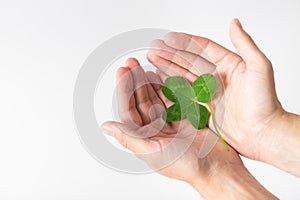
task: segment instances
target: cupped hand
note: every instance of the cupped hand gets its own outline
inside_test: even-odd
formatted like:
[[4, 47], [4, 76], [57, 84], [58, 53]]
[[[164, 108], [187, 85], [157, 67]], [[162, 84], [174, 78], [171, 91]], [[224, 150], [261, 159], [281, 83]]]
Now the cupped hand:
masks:
[[119, 143], [134, 153], [156, 171], [165, 176], [185, 181], [191, 184], [196, 181], [200, 182], [207, 183], [208, 179], [220, 169], [239, 167], [243, 165], [241, 160], [235, 150], [231, 149], [227, 153], [221, 143], [217, 141], [217, 137], [212, 131], [207, 128], [201, 130], [197, 130], [186, 120], [173, 123], [165, 123], [162, 117], [162, 113], [171, 103], [162, 94], [160, 85], [163, 78], [165, 78], [163, 73], [145, 72], [136, 59], [131, 58], [126, 61], [126, 66], [118, 69], [117, 74], [117, 87], [118, 109], [121, 122], [109, 121], [102, 124], [101, 129], [106, 133], [113, 136]]
[[222, 129], [222, 134], [225, 140], [240, 153], [249, 158], [259, 160], [262, 146], [265, 144], [264, 140], [276, 140], [276, 135], [272, 135], [272, 131], [268, 131], [273, 125], [285, 112], [278, 100], [275, 90], [274, 78], [272, 64], [258, 48], [252, 39], [243, 29], [239, 21], [235, 18], [230, 25], [230, 34], [231, 40], [238, 53], [233, 52], [206, 38], [182, 33], [172, 32], [166, 35], [165, 40], [157, 40], [153, 42], [153, 48], [148, 53], [148, 60], [164, 73], [171, 76], [181, 76], [192, 82], [202, 73], [217, 73], [225, 89], [215, 98], [224, 100], [214, 105], [216, 112], [222, 113], [223, 117], [219, 115], [219, 125]]

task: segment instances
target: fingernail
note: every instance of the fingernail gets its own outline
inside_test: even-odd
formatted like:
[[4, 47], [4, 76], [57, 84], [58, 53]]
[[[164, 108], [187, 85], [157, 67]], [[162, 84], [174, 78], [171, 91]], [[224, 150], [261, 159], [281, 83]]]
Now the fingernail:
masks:
[[240, 20], [236, 18], [235, 21], [236, 19], [236, 24], [241, 28], [243, 28], [240, 21], [238, 21]]
[[108, 126], [102, 126], [101, 128], [104, 133], [110, 135], [110, 136], [114, 136], [114, 129], [112, 127]]

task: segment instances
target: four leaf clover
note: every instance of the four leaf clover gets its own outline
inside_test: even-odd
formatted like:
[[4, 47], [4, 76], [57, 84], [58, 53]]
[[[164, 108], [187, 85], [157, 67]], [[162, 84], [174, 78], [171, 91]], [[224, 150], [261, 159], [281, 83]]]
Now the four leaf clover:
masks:
[[212, 107], [208, 102], [212, 99], [215, 94], [217, 86], [215, 77], [211, 74], [203, 74], [194, 81], [191, 86], [185, 79], [177, 77], [168, 77], [162, 85], [162, 93], [171, 101], [175, 103], [165, 110], [163, 114], [163, 119], [168, 122], [178, 121], [182, 119], [187, 118], [194, 128], [199, 129], [203, 129], [207, 124], [208, 120], [209, 112], [211, 113], [214, 127], [218, 135], [226, 150], [230, 150], [229, 149], [218, 130], [216, 124]]

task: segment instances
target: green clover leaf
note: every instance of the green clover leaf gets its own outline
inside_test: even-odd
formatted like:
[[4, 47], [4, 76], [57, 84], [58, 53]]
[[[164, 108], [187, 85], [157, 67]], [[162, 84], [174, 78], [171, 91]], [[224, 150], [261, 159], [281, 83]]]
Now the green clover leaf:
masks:
[[209, 74], [203, 74], [193, 82], [192, 87], [196, 95], [196, 99], [200, 102], [206, 103], [212, 99], [216, 91], [216, 81], [213, 75]]

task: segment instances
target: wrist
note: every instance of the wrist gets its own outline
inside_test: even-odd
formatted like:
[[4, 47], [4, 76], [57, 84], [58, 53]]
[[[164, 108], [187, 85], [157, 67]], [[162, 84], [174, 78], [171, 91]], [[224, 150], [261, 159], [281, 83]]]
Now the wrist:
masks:
[[260, 155], [258, 160], [272, 165], [278, 168], [288, 172], [295, 175], [300, 176], [300, 170], [299, 172], [300, 164], [300, 148], [299, 150], [300, 142], [300, 116], [295, 114], [284, 111], [282, 111], [272, 122], [268, 127], [265, 132], [261, 139], [260, 144]]
[[204, 179], [196, 179], [189, 184], [193, 187], [206, 199], [240, 199], [278, 199], [265, 189], [249, 172], [243, 165], [234, 165], [229, 163], [225, 165], [219, 169], [215, 169], [211, 174]]

